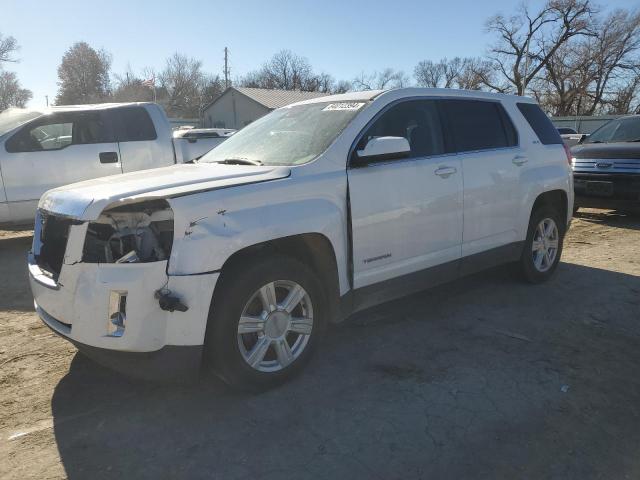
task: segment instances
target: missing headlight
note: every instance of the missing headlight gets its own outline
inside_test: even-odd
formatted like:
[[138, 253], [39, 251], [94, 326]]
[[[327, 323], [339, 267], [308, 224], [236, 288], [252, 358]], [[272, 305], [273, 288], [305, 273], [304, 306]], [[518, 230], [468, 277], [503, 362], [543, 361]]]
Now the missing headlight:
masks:
[[127, 263], [150, 262], [165, 260], [170, 256], [173, 239], [173, 213], [168, 204], [165, 200], [154, 200], [125, 205], [105, 210], [97, 220], [89, 223], [83, 251], [83, 261], [89, 263]]

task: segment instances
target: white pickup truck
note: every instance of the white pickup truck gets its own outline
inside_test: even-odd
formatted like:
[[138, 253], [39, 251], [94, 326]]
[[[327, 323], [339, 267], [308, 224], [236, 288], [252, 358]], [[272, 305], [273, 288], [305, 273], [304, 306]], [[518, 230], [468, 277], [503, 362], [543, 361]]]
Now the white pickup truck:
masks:
[[123, 103], [55, 107], [42, 111], [10, 109], [0, 113], [0, 224], [31, 225], [39, 198], [46, 191], [52, 188], [88, 179], [160, 167], [194, 160], [224, 140], [226, 136], [172, 136], [171, 127], [163, 110], [155, 103]]
[[38, 314], [49, 327], [98, 361], [126, 372], [164, 378], [197, 369], [203, 363], [232, 385], [258, 389], [278, 384], [300, 370], [317, 346], [327, 322], [339, 320], [356, 311], [501, 263], [514, 263], [528, 282], [545, 282], [554, 272], [560, 259], [564, 235], [571, 219], [573, 198], [570, 158], [556, 129], [532, 98], [444, 89], [399, 89], [353, 93], [319, 98], [280, 108], [239, 131], [196, 163], [94, 180], [51, 190], [40, 200], [29, 263], [30, 281]]

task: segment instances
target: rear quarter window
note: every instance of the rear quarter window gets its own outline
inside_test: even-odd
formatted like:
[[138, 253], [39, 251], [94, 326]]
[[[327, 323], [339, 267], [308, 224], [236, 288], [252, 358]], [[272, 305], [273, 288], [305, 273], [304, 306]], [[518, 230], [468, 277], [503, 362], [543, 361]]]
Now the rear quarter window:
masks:
[[157, 140], [157, 134], [153, 123], [146, 109], [142, 107], [128, 107], [115, 109], [115, 123], [118, 127], [118, 142], [142, 141]]
[[563, 142], [558, 131], [547, 116], [537, 104], [527, 103], [517, 103], [517, 107], [531, 127], [542, 144], [546, 145], [557, 144], [562, 144]]

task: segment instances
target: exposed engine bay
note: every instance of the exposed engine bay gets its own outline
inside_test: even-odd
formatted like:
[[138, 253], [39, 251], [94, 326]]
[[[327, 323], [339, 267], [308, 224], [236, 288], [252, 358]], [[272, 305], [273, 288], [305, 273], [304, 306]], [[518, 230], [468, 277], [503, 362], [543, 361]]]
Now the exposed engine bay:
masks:
[[166, 260], [170, 256], [173, 240], [173, 232], [174, 228], [173, 213], [168, 204], [165, 200], [154, 200], [116, 207], [104, 211], [99, 218], [88, 225], [83, 251], [83, 261], [87, 263], [141, 263]]

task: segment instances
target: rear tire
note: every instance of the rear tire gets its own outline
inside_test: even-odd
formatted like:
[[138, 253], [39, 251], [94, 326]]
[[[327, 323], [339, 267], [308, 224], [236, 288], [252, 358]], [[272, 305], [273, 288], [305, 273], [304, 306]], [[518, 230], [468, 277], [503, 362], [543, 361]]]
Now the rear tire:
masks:
[[558, 211], [548, 206], [537, 208], [531, 215], [527, 235], [519, 263], [519, 270], [524, 280], [531, 283], [540, 283], [548, 280], [554, 275], [561, 257], [565, 232], [566, 228]]
[[242, 390], [261, 391], [274, 387], [288, 380], [300, 372], [310, 359], [326, 329], [327, 317], [326, 297], [321, 283], [308, 266], [295, 259], [280, 255], [272, 255], [265, 258], [253, 258], [240, 262], [223, 272], [219, 286], [216, 290], [209, 315], [205, 345], [205, 356], [214, 372], [227, 383]]

